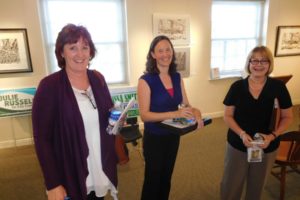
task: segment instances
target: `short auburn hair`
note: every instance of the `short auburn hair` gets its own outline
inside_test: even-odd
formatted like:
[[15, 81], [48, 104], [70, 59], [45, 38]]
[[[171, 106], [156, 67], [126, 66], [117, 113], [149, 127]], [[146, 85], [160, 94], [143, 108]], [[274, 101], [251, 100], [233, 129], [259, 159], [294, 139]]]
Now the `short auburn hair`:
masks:
[[67, 25], [63, 27], [61, 31], [60, 31], [56, 40], [55, 51], [55, 53], [57, 60], [58, 65], [60, 68], [64, 68], [66, 64], [65, 60], [62, 55], [64, 45], [77, 43], [80, 38], [81, 38], [89, 45], [90, 49], [90, 61], [94, 58], [96, 53], [96, 49], [90, 34], [86, 28], [82, 26], [77, 26], [73, 24], [67, 24]]

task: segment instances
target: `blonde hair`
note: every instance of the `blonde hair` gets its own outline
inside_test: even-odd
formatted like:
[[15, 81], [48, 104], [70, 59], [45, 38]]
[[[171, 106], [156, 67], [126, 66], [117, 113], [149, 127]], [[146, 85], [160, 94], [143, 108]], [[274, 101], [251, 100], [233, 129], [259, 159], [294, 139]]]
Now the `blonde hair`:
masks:
[[250, 60], [253, 58], [254, 54], [258, 53], [262, 55], [268, 59], [269, 61], [269, 69], [266, 75], [268, 76], [269, 75], [273, 72], [274, 66], [274, 61], [273, 56], [271, 52], [268, 47], [264, 46], [258, 46], [254, 48], [253, 48], [248, 55], [246, 61], [245, 66], [245, 70], [248, 74], [252, 74], [251, 73], [249, 69]]

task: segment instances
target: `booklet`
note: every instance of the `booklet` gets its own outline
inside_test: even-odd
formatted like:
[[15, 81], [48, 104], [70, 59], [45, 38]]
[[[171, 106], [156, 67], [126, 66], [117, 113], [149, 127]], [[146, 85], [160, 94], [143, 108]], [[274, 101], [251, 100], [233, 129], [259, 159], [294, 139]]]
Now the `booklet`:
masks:
[[132, 108], [135, 102], [135, 100], [136, 99], [132, 98], [131, 99], [128, 103], [124, 110], [122, 112], [119, 118], [113, 127], [110, 134], [114, 134], [115, 135], [119, 133], [122, 128], [124, 123], [126, 119], [126, 115], [129, 109]]

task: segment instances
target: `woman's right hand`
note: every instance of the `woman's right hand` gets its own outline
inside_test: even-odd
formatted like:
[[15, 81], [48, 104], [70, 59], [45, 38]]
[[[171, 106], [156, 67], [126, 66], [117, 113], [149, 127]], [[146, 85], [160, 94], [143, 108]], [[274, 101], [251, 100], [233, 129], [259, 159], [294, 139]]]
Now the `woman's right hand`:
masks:
[[251, 137], [251, 136], [246, 133], [242, 133], [240, 136], [242, 140], [244, 145], [247, 147], [252, 147], [253, 145], [251, 142], [253, 141]]
[[67, 195], [65, 188], [61, 185], [59, 186], [58, 186], [52, 189], [47, 191], [48, 199], [49, 200], [64, 200], [64, 199]]
[[194, 118], [193, 111], [192, 113], [192, 108], [190, 107], [183, 107], [185, 108], [181, 108], [174, 112], [176, 112], [175, 116], [176, 114], [176, 118], [183, 118], [190, 119]]

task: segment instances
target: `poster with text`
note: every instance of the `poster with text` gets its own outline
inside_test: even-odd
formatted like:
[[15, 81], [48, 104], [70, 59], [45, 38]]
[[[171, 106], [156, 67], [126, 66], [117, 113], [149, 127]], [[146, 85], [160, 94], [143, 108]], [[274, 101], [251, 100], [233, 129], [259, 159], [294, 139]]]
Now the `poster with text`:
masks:
[[14, 89], [0, 90], [0, 117], [16, 116], [23, 115], [27, 115], [31, 114], [32, 104], [34, 95], [36, 91], [36, 88], [23, 88], [19, 89]]

